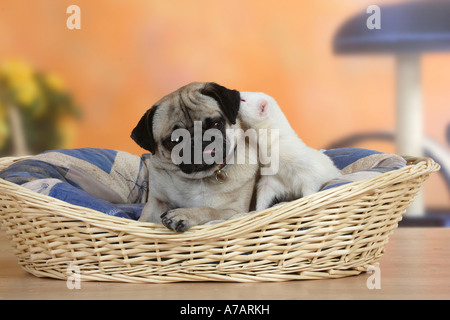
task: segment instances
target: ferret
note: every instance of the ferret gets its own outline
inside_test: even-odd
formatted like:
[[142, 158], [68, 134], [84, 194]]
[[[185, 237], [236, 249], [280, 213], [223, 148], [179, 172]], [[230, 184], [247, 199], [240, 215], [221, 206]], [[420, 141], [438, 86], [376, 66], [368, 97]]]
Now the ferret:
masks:
[[[240, 92], [241, 100], [239, 112], [242, 121], [249, 127], [258, 130], [258, 153], [261, 166], [261, 176], [257, 185], [256, 210], [262, 210], [270, 207], [280, 202], [291, 201], [318, 192], [325, 183], [340, 176], [341, 172], [337, 169], [332, 160], [322, 152], [307, 146], [296, 134], [274, 98], [264, 93]], [[268, 158], [271, 162], [279, 160], [277, 164], [267, 162]], [[265, 128], [267, 135], [261, 135]], [[273, 156], [278, 151], [278, 158]], [[266, 157], [269, 152], [271, 154], [270, 158]], [[263, 147], [269, 149], [264, 151]]]

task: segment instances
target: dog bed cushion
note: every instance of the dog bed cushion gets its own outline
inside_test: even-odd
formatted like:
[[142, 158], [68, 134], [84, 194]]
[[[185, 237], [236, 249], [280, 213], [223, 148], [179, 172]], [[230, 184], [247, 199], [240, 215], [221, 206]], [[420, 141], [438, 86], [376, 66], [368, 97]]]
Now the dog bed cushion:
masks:
[[[138, 156], [126, 152], [106, 149], [84, 148], [80, 149], [67, 149], [48, 151], [14, 163], [0, 173], [0, 178], [20, 185], [41, 194], [47, 195], [72, 204], [93, 209], [114, 216], [137, 220], [147, 200], [148, 182], [148, 166], [150, 159], [150, 154], [145, 154]], [[342, 148], [322, 151], [328, 155], [342, 172], [342, 176], [325, 184], [322, 190], [373, 177], [405, 166], [406, 162], [403, 158], [393, 154], [383, 153], [371, 150], [351, 148]]]

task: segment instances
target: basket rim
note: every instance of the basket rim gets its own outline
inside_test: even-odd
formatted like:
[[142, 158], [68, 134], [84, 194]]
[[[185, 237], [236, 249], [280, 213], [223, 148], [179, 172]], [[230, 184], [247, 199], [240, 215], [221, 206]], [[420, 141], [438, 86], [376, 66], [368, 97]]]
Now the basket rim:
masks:
[[[403, 157], [409, 162], [405, 167], [370, 178], [327, 189], [299, 199], [278, 205], [278, 206], [255, 212], [214, 224], [196, 226], [183, 233], [178, 233], [168, 229], [162, 225], [150, 222], [144, 222], [113, 216], [88, 208], [76, 205], [48, 196], [37, 193], [24, 187], [2, 179], [0, 181], [2, 192], [26, 197], [35, 207], [44, 206], [37, 200], [46, 201], [45, 208], [55, 207], [59, 215], [72, 220], [81, 220], [90, 225], [118, 232], [137, 235], [144, 238], [150, 238], [154, 240], [182, 242], [207, 239], [211, 240], [219, 238], [226, 239], [238, 236], [240, 234], [247, 233], [265, 226], [272, 220], [289, 218], [292, 214], [298, 215], [294, 208], [303, 207], [302, 210], [318, 206], [325, 206], [332, 202], [341, 201], [367, 192], [374, 189], [402, 182], [424, 174], [429, 174], [439, 170], [440, 166], [432, 158]], [[0, 163], [10, 163], [24, 159], [29, 156], [9, 157], [0, 158]]]

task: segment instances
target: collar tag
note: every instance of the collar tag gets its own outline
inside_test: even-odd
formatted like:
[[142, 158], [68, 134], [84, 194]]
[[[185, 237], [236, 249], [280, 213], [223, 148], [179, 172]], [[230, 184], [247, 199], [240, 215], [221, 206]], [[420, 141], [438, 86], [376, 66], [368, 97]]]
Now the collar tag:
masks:
[[222, 184], [223, 183], [226, 181], [228, 177], [226, 172], [223, 170], [219, 169], [215, 171], [215, 177], [217, 182]]

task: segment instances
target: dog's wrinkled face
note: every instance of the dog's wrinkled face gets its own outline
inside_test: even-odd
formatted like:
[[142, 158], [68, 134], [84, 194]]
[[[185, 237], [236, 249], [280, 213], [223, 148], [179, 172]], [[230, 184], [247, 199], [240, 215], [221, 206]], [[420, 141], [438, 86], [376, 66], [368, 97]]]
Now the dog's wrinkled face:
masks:
[[240, 125], [237, 119], [240, 103], [240, 95], [238, 91], [228, 89], [215, 83], [196, 83], [186, 85], [164, 97], [145, 113], [133, 131], [131, 136], [136, 143], [153, 154], [153, 155], [166, 170], [179, 170], [185, 175], [198, 178], [208, 176], [224, 161], [230, 148], [230, 141], [227, 141], [226, 130]]

